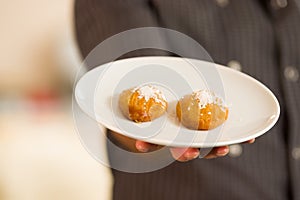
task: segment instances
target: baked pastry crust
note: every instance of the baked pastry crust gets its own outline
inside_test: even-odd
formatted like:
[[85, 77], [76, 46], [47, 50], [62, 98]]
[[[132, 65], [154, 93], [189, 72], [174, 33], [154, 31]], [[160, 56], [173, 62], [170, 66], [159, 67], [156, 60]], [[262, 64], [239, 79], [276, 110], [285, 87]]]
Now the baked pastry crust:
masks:
[[219, 97], [216, 96], [213, 92], [206, 90], [199, 90], [201, 91], [194, 92], [181, 98], [178, 102], [176, 106], [176, 114], [180, 122], [186, 127], [190, 129], [199, 130], [208, 130], [213, 129], [221, 125], [227, 120], [228, 116], [228, 108], [224, 104], [223, 100]]
[[166, 112], [168, 104], [162, 92], [155, 87], [151, 85], [144, 85], [144, 86], [132, 88], [124, 91], [120, 94], [119, 101], [119, 106], [123, 114], [129, 119], [135, 122], [146, 122], [151, 121], [161, 116]]

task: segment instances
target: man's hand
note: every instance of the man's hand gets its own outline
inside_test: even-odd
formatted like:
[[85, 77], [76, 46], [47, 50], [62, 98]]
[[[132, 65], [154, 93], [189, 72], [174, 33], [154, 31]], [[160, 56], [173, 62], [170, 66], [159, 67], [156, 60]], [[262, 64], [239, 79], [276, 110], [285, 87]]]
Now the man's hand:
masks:
[[[170, 151], [172, 155], [177, 161], [184, 162], [192, 160], [199, 157], [200, 153], [200, 149], [196, 148], [180, 148], [170, 147]], [[207, 155], [205, 157], [206, 159], [210, 159], [219, 157], [223, 157], [229, 153], [229, 146], [220, 146], [222, 147], [217, 147], [213, 148], [211, 152]], [[141, 152], [147, 152], [152, 150], [156, 148], [159, 148], [155, 145], [145, 142], [136, 140], [135, 145], [136, 149]], [[255, 138], [245, 142], [251, 144], [255, 142]]]
[[[162, 146], [157, 145], [148, 143], [143, 141], [137, 140], [132, 139], [117, 133], [110, 131], [109, 134], [112, 134], [113, 138], [120, 144], [127, 149], [134, 152], [142, 152], [144, 153], [156, 150], [162, 148]], [[201, 150], [197, 148], [189, 148], [191, 147], [186, 148], [170, 147], [170, 151], [172, 155], [177, 161], [184, 162], [192, 160], [198, 158]], [[213, 148], [209, 154], [205, 156], [205, 158], [210, 159], [219, 157], [223, 157], [229, 153], [229, 146], [220, 146], [222, 147], [217, 147]], [[252, 139], [244, 143], [254, 144], [255, 139]]]

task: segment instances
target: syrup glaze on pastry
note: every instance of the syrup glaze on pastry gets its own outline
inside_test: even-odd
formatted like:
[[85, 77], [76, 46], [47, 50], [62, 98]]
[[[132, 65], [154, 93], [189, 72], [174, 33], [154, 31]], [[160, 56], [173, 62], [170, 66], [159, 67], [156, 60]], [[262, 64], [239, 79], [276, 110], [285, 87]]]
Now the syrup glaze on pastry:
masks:
[[199, 130], [209, 130], [215, 128], [223, 123], [227, 120], [228, 116], [228, 108], [224, 104], [223, 100], [215, 95], [213, 92], [206, 90], [201, 90], [188, 95], [182, 97], [178, 102], [176, 108], [176, 114], [180, 122], [186, 127], [190, 129]]
[[120, 95], [119, 100], [119, 105], [122, 112], [127, 118], [135, 122], [144, 122], [151, 121], [159, 117], [164, 114], [167, 108], [168, 104], [165, 97], [160, 90], [151, 85], [146, 85], [134, 88], [123, 91]]

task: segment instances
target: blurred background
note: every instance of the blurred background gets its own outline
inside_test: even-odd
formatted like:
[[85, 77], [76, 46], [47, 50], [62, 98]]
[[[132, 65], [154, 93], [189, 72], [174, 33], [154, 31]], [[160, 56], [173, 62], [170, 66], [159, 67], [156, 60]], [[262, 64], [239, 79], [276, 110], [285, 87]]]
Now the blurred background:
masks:
[[74, 38], [73, 27], [73, 0], [12, 0], [8, 1], [0, 0], [0, 200], [64, 200], [68, 199], [77, 200], [105, 200], [111, 197], [110, 191], [112, 182], [109, 170], [93, 159], [81, 145], [74, 126], [71, 109], [72, 85], [81, 61]]

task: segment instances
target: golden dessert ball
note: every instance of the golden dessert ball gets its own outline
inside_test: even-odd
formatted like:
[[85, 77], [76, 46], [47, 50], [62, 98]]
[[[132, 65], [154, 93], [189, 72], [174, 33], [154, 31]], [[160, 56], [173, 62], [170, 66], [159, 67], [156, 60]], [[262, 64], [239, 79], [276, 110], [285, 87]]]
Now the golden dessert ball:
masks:
[[161, 91], [155, 87], [151, 85], [146, 85], [137, 87], [126, 90], [121, 93], [119, 99], [119, 106], [123, 114], [129, 119], [135, 122], [146, 122], [151, 121], [161, 116], [166, 112], [168, 104], [165, 97]]
[[219, 97], [216, 96], [213, 92], [206, 90], [199, 90], [201, 91], [194, 92], [181, 98], [178, 102], [176, 106], [176, 114], [180, 122], [186, 127], [190, 129], [197, 130], [208, 130], [213, 129], [224, 123], [228, 117], [228, 108], [224, 104], [223, 100]]

